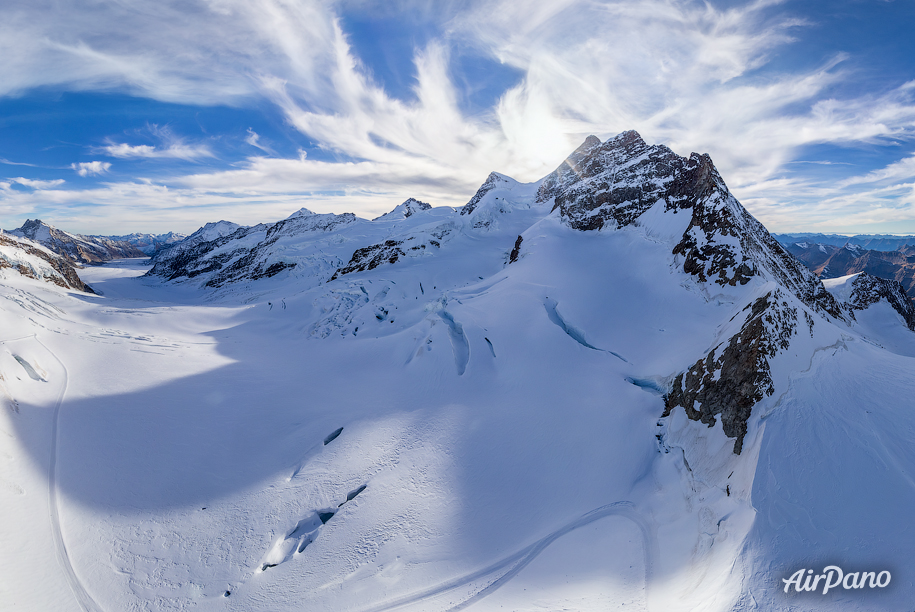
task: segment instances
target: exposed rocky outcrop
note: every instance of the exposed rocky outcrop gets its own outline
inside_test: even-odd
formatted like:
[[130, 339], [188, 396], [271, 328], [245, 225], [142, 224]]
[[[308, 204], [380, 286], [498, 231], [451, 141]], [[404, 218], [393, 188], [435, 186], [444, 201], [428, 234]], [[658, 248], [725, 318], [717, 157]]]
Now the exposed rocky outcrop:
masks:
[[23, 237], [40, 244], [76, 264], [89, 264], [100, 263], [114, 259], [146, 257], [146, 255], [128, 242], [97, 236], [86, 236], [63, 231], [36, 219], [26, 221], [21, 227], [9, 233]]
[[509, 259], [509, 263], [513, 263], [517, 261], [520, 253], [520, 249], [523, 239], [521, 235], [519, 235], [516, 240], [513, 248], [510, 254]]
[[676, 407], [682, 407], [690, 419], [698, 420], [710, 426], [716, 424], [716, 417], [721, 418], [724, 434], [735, 438], [734, 453], [740, 454], [747, 429], [746, 423], [755, 404], [775, 391], [770, 372], [769, 359], [788, 348], [797, 328], [798, 313], [796, 308], [792, 308], [777, 289], [758, 299], [743, 309], [749, 311], [739, 332], [717, 346], [704, 357], [676, 377], [669, 392], [665, 397], [665, 417]]
[[[761, 281], [773, 281], [814, 311], [843, 321], [851, 319], [813, 273], [782, 247], [754, 217], [731, 195], [708, 154], [693, 153], [686, 159], [662, 145], [647, 145], [637, 133], [629, 130], [603, 143], [591, 136], [540, 185], [536, 200], [551, 204], [568, 226], [583, 231], [621, 228], [641, 224], [647, 212], [653, 209], [652, 220], [658, 215], [685, 214], [683, 233], [671, 243], [671, 251], [684, 272], [691, 274], [700, 285], [743, 286], [755, 278]], [[769, 361], [787, 347], [796, 327], [797, 311], [775, 290], [746, 307], [749, 314], [740, 331], [685, 371], [677, 375], [666, 401], [666, 414], [676, 407], [683, 407], [689, 418], [711, 425], [720, 417], [726, 435], [736, 438], [734, 452], [740, 454], [752, 406], [774, 391]]]
[[354, 252], [348, 264], [335, 272], [330, 280], [334, 280], [341, 276], [346, 274], [374, 269], [383, 263], [394, 263], [406, 254], [401, 247], [403, 241], [387, 240], [385, 242], [358, 249]]
[[95, 292], [80, 279], [73, 265], [65, 258], [36, 243], [24, 238], [7, 234], [0, 231], [0, 269], [11, 269], [26, 277], [52, 283], [61, 287], [91, 293]]

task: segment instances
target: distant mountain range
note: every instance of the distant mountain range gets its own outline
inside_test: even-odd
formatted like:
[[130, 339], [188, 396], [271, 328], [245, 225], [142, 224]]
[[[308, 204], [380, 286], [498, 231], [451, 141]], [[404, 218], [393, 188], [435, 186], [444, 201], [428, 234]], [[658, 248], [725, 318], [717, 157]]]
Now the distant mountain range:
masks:
[[135, 233], [119, 236], [90, 236], [90, 238], [94, 238], [119, 242], [125, 242], [133, 246], [146, 255], [152, 255], [161, 249], [186, 239], [188, 235], [172, 232], [161, 234]]
[[[876, 277], [898, 281], [911, 299], [915, 299], [915, 237], [876, 237], [860, 236], [848, 237], [819, 235], [812, 235], [808, 238], [786, 240], [786, 235], [779, 235], [785, 248], [821, 278], [825, 279], [841, 277], [861, 272], [865, 272]], [[833, 243], [821, 241], [821, 238], [832, 239]], [[845, 238], [846, 242], [836, 245], [840, 238]], [[881, 248], [866, 248], [867, 243]], [[894, 246], [893, 251], [884, 247]]]
[[42, 245], [72, 262], [79, 265], [100, 263], [114, 259], [142, 257], [147, 255], [130, 243], [105, 237], [80, 235], [58, 229], [38, 219], [26, 221], [20, 228], [10, 231], [12, 235], [26, 238]]
[[785, 233], [772, 235], [784, 245], [796, 243], [821, 244], [841, 247], [847, 244], [877, 251], [893, 251], [908, 245], [915, 245], [915, 235], [864, 234], [854, 235], [811, 233]]

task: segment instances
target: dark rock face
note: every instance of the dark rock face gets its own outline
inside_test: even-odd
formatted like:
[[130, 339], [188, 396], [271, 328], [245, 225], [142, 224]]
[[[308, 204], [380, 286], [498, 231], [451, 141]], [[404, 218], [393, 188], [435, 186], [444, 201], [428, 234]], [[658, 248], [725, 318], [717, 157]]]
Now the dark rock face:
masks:
[[599, 146], [591, 136], [555, 171], [542, 184], [537, 197], [538, 202], [554, 201], [553, 208], [558, 208], [571, 227], [582, 230], [600, 229], [610, 222], [617, 227], [627, 226], [662, 198], [667, 201], [667, 208], [691, 208], [700, 198], [707, 197], [716, 186], [712, 181], [711, 173], [714, 169], [709, 157], [693, 154], [689, 160], [680, 157], [664, 146], [648, 146], [636, 131], [627, 131]]
[[139, 258], [147, 256], [130, 243], [97, 236], [85, 236], [66, 232], [46, 224], [39, 219], [26, 221], [20, 228], [10, 233], [27, 238], [42, 245], [74, 263], [79, 264], [93, 264], [123, 258]]
[[364, 271], [373, 269], [384, 263], [394, 263], [406, 254], [400, 247], [404, 242], [393, 240], [387, 240], [383, 243], [357, 249], [353, 254], [349, 263], [335, 272], [330, 281], [335, 280], [340, 276], [354, 272]]
[[451, 234], [452, 230], [446, 223], [424, 234], [410, 236], [401, 240], [388, 239], [383, 242], [358, 249], [354, 252], [347, 265], [336, 270], [328, 282], [335, 280], [344, 275], [356, 272], [371, 270], [383, 264], [393, 264], [406, 256], [415, 256], [434, 249], [440, 249], [443, 240]]
[[740, 454], [747, 429], [746, 422], [754, 405], [775, 391], [770, 373], [769, 358], [788, 348], [797, 328], [797, 309], [789, 306], [782, 298], [779, 291], [775, 290], [760, 298], [744, 309], [750, 311], [740, 331], [724, 343], [718, 345], [704, 358], [699, 360], [685, 372], [678, 375], [665, 399], [665, 417], [677, 406], [684, 408], [688, 417], [711, 426], [716, 423], [716, 415], [720, 415], [725, 434], [735, 438], [734, 453]]
[[513, 248], [510, 254], [509, 263], [513, 263], [517, 261], [520, 253], [520, 247], [523, 240], [522, 236], [520, 234], [517, 238]]
[[909, 330], [915, 331], [915, 306], [905, 293], [902, 286], [898, 281], [880, 278], [861, 272], [852, 282], [852, 292], [850, 298], [844, 303], [850, 311], [861, 311], [882, 300], [886, 300], [896, 312], [902, 316]]
[[0, 256], [0, 268], [14, 268], [21, 275], [38, 280], [46, 280], [64, 288], [77, 290], [89, 293], [95, 293], [92, 288], [81, 280], [72, 264], [64, 257], [51, 254], [37, 247], [4, 235], [0, 232], [0, 245], [6, 246], [22, 250], [26, 254], [39, 258], [48, 263], [61, 277], [55, 277], [37, 278], [29, 268], [22, 264], [15, 266]]

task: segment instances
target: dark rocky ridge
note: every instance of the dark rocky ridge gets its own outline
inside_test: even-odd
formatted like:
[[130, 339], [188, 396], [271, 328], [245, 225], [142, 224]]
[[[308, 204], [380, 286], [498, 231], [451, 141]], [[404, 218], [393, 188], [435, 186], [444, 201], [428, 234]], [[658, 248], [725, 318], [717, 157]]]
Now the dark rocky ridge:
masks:
[[782, 247], [754, 217], [731, 195], [709, 156], [692, 153], [689, 158], [680, 157], [664, 145], [647, 145], [636, 131], [627, 131], [598, 146], [591, 136], [541, 184], [537, 198], [539, 202], [553, 201], [553, 207], [571, 227], [581, 230], [600, 230], [606, 226], [621, 227], [636, 223], [641, 215], [661, 200], [666, 212], [692, 211], [691, 219], [673, 254], [683, 256], [683, 271], [698, 277], [699, 282], [713, 281], [721, 285], [745, 284], [751, 276], [762, 275], [783, 284], [804, 303], [819, 312], [838, 318], [844, 318], [837, 303], [810, 271]]
[[493, 189], [501, 182], [505, 180], [498, 172], [492, 172], [478, 189], [474, 196], [460, 209], [460, 216], [468, 215], [473, 212], [479, 203], [487, 193]]
[[394, 263], [406, 254], [400, 247], [404, 242], [395, 240], [386, 240], [385, 242], [358, 249], [354, 252], [348, 264], [335, 272], [328, 282], [336, 280], [339, 276], [355, 272], [371, 270], [384, 263]]
[[411, 197], [396, 207], [391, 211], [372, 220], [374, 221], [392, 218], [408, 218], [417, 213], [422, 211], [429, 210], [433, 207], [429, 204]]
[[[725, 343], [721, 343], [687, 370], [676, 377], [669, 392], [665, 397], [665, 417], [677, 406], [684, 408], [688, 417], [712, 426], [716, 423], [716, 416], [720, 415], [724, 433], [735, 438], [734, 453], [740, 454], [747, 429], [746, 422], [754, 405], [775, 391], [770, 373], [769, 358], [788, 348], [797, 326], [797, 309], [790, 306], [777, 289], [761, 297], [743, 309], [750, 311], [740, 330]], [[722, 349], [719, 357], [714, 357]]]

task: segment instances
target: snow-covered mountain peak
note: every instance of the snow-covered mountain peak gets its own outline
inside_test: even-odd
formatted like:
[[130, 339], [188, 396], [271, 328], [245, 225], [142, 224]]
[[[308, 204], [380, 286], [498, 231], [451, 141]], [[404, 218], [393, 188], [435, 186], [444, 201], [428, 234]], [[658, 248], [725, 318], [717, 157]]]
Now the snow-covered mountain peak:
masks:
[[317, 214], [305, 207], [303, 207], [298, 210], [287, 217], [289, 219], [300, 217], [305, 217]]
[[480, 202], [489, 192], [498, 187], [506, 187], [517, 183], [517, 181], [497, 172], [491, 172], [487, 178], [474, 195], [460, 210], [460, 214], [463, 216], [471, 214], [476, 208]]
[[230, 235], [242, 227], [241, 225], [221, 219], [220, 221], [207, 223], [188, 237], [187, 241], [197, 242], [206, 241], [210, 241], [223, 236]]
[[423, 202], [411, 197], [390, 211], [372, 220], [374, 221], [383, 220], [390, 220], [408, 218], [417, 213], [428, 210], [432, 208], [430, 204]]
[[40, 220], [41, 219], [27, 219], [19, 229], [12, 232], [15, 235], [22, 236], [34, 241], [39, 242], [47, 240], [51, 237], [51, 233], [52, 229], [56, 229]]

